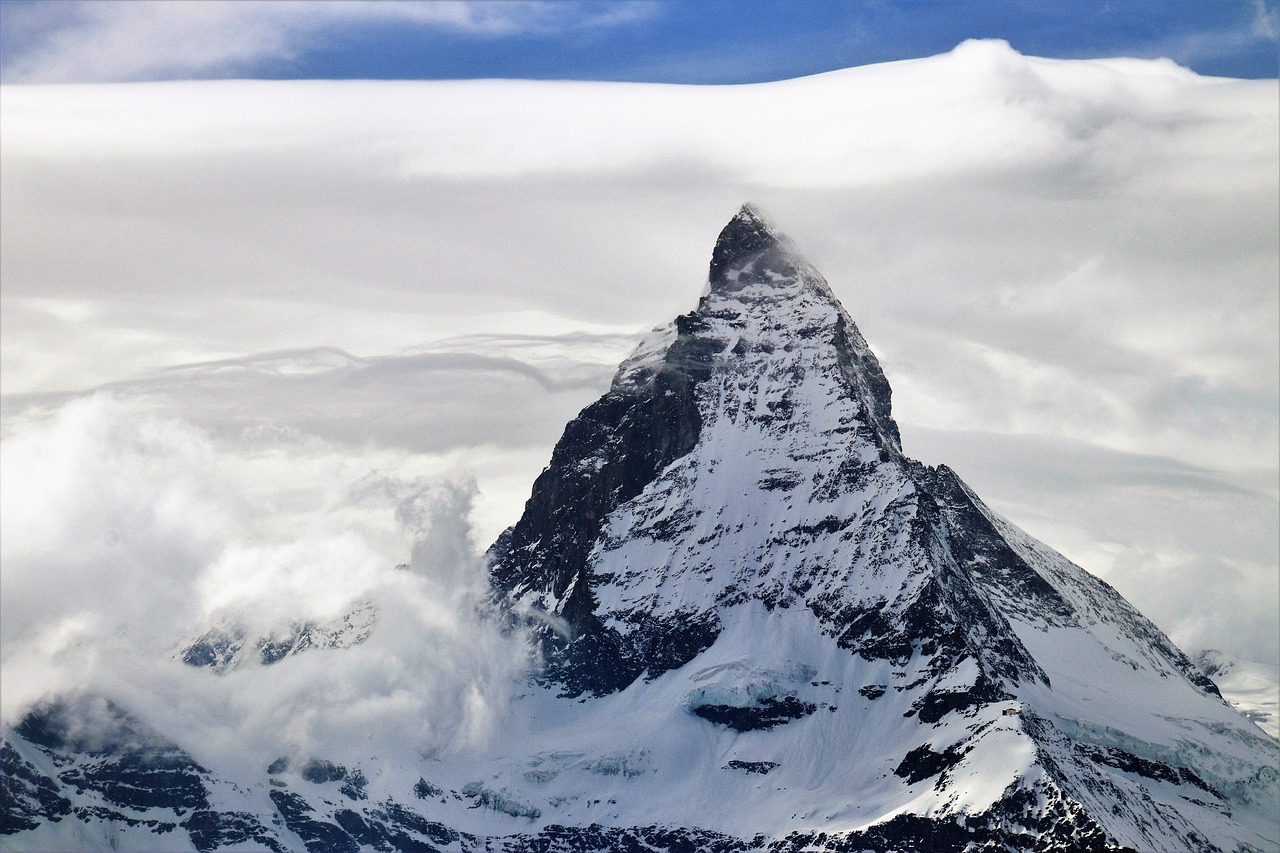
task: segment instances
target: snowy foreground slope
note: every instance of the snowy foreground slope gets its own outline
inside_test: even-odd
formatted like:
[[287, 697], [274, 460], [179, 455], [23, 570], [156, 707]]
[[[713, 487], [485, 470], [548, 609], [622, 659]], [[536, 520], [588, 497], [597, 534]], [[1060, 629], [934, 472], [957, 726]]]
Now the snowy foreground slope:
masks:
[[[493, 598], [514, 622], [532, 625], [545, 661], [494, 741], [443, 759], [406, 750], [348, 767], [318, 755], [283, 755], [256, 778], [222, 778], [120, 708], [91, 696], [70, 697], [37, 708], [4, 737], [4, 849], [599, 851], [610, 850], [1275, 850], [1280, 844], [1280, 746], [1222, 700], [1212, 682], [1114, 590], [997, 516], [952, 472], [905, 458], [890, 410], [890, 388], [872, 352], [821, 276], [749, 205], [726, 226], [713, 250], [708, 291], [695, 310], [650, 336], [621, 367], [610, 391], [568, 425], [521, 518], [490, 550]], [[261, 641], [229, 631], [200, 637], [183, 654], [193, 666], [271, 665], [275, 653], [352, 654], [376, 623], [363, 614], [338, 626], [307, 626]]]

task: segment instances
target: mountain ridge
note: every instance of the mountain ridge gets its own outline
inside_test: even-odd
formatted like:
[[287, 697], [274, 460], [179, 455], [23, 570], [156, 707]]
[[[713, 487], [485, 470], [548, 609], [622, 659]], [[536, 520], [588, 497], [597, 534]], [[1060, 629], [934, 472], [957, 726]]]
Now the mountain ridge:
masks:
[[[603, 446], [613, 449], [604, 466], [643, 452], [643, 440], [597, 427], [598, 446], [577, 446], [579, 421], [570, 423], [518, 526], [492, 550], [495, 586], [518, 608], [571, 617], [567, 635], [544, 626], [545, 680], [570, 696], [605, 695], [656, 680], [709, 654], [729, 631], [727, 613], [753, 600], [781, 618], [801, 607], [817, 619], [825, 636], [856, 659], [915, 671], [895, 684], [862, 684], [870, 692], [908, 689], [916, 694], [900, 713], [931, 727], [998, 708], [1014, 712], [1038, 756], [1055, 746], [1070, 754], [1060, 761], [1039, 757], [1031, 763], [1066, 788], [1107, 786], [1115, 766], [1137, 767], [1141, 751], [1169, 755], [1107, 723], [1099, 729], [1073, 698], [1062, 711], [1057, 683], [1085, 686], [1086, 675], [1043, 637], [1071, 638], [1106, 678], [1144, 672], [1179, 702], [1206, 703], [1215, 715], [1225, 707], [1216, 687], [1154, 626], [1105, 584], [999, 518], [946, 466], [931, 468], [902, 456], [887, 380], [861, 334], [821, 276], [753, 205], [744, 205], [717, 238], [707, 292], [696, 309], [638, 346], [604, 399], [635, 408], [676, 395], [664, 382], [672, 371], [688, 381], [678, 399], [697, 403], [683, 456], [664, 456], [650, 483], [632, 484], [614, 505], [590, 508], [592, 541], [569, 570], [574, 584], [542, 588], [519, 568], [536, 566], [566, 538], [558, 523], [577, 524], [579, 504], [565, 499], [561, 520], [541, 513], [542, 500], [593, 480]], [[779, 722], [809, 718], [824, 703], [783, 690], [765, 680], [703, 690], [717, 701], [685, 707], [706, 719]], [[1109, 830], [1120, 844], [1198, 847], [1191, 821], [1168, 820], [1159, 830], [1130, 806], [1124, 831]], [[907, 751], [935, 770], [946, 750]], [[1180, 764], [1162, 775], [1186, 782]], [[699, 355], [691, 369], [683, 353]]]

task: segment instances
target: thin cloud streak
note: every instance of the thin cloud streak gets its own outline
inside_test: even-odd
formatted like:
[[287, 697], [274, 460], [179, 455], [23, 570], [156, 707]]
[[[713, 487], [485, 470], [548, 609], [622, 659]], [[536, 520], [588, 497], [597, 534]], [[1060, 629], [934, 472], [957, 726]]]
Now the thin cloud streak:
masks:
[[[119, 401], [189, 423], [227, 439], [262, 430], [312, 436], [357, 447], [371, 436], [372, 424], [380, 446], [416, 453], [441, 453], [493, 445], [509, 448], [543, 448], [557, 436], [567, 412], [585, 406], [606, 387], [615, 367], [635, 343], [634, 336], [581, 334], [560, 336], [492, 335], [450, 339], [408, 353], [362, 358], [333, 347], [281, 351], [168, 367], [148, 377], [106, 384], [89, 391], [5, 395], [4, 401], [7, 432], [48, 417], [71, 402], [101, 392]], [[495, 412], [520, 411], [519, 420], [495, 416]]]
[[1252, 0], [1254, 14], [1251, 24], [1251, 32], [1259, 38], [1274, 42], [1280, 42], [1280, 9], [1268, 6], [1265, 0]]
[[490, 39], [625, 26], [651, 17], [658, 7], [650, 2], [587, 3], [525, 0], [497, 3], [460, 0], [184, 0], [180, 2], [125, 0], [110, 3], [78, 0], [71, 2], [5, 6], [5, 59], [1, 72], [5, 83], [109, 82], [259, 75], [264, 68], [290, 63], [304, 53], [359, 28], [393, 25], [413, 30], [437, 30]]

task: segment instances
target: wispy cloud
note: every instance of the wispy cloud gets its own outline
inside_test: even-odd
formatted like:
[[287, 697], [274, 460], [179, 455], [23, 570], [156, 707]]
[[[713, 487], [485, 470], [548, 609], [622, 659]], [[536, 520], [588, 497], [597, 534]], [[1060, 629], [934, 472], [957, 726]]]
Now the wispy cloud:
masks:
[[[120, 401], [192, 423], [221, 437], [238, 440], [269, 424], [273, 434], [309, 435], [354, 447], [373, 439], [381, 446], [411, 453], [435, 453], [478, 448], [543, 448], [557, 437], [567, 415], [599, 396], [619, 362], [635, 342], [634, 336], [577, 334], [561, 336], [477, 336], [446, 340], [395, 355], [356, 357], [332, 346], [281, 351], [169, 367], [145, 378], [109, 383], [98, 388]], [[13, 424], [39, 419], [92, 391], [5, 396], [6, 418]], [[493, 417], [496, 411], [520, 410], [520, 419]], [[341, 398], [342, 406], [315, 405], [315, 401]]]
[[1253, 34], [1259, 38], [1273, 42], [1280, 42], [1280, 9], [1273, 5], [1269, 7], [1266, 0], [1253, 0], [1254, 14], [1251, 27]]
[[119, 2], [75, 1], [0, 5], [4, 18], [3, 64], [0, 73], [6, 83], [96, 82], [246, 76], [293, 61], [331, 39], [350, 34], [352, 28], [397, 25], [412, 31], [442, 31], [488, 39], [621, 26], [652, 16], [657, 6], [648, 2], [585, 3], [526, 0], [498, 3], [463, 0], [123, 0]]

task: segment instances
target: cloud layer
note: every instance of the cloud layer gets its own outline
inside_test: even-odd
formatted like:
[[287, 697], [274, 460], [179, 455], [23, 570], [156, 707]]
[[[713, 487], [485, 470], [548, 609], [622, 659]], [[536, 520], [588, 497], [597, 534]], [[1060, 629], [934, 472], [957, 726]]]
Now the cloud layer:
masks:
[[[1111, 583], [1180, 642], [1274, 663], [1277, 655], [1278, 215], [1277, 84], [1204, 79], [1166, 62], [1036, 60], [997, 43], [965, 43], [949, 55], [753, 87], [692, 87], [551, 83], [211, 83], [6, 88], [0, 106], [3, 223], [4, 587], [5, 712], [58, 684], [91, 684], [178, 715], [205, 701], [208, 730], [260, 743], [283, 716], [332, 694], [335, 706], [289, 734], [299, 749], [413, 708], [424, 750], [497, 714], [517, 650], [457, 605], [475, 594], [474, 553], [515, 518], [563, 423], [607, 387], [610, 371], [639, 332], [694, 305], [717, 231], [743, 200], [759, 202], [825, 274], [883, 361], [908, 455], [953, 465], [993, 507]], [[160, 652], [251, 599], [321, 614], [363, 596], [388, 603], [384, 622], [347, 672], [302, 654], [275, 686], [192, 673]], [[453, 486], [471, 475], [480, 486], [472, 504]], [[258, 713], [245, 697], [262, 688], [272, 697]]]

